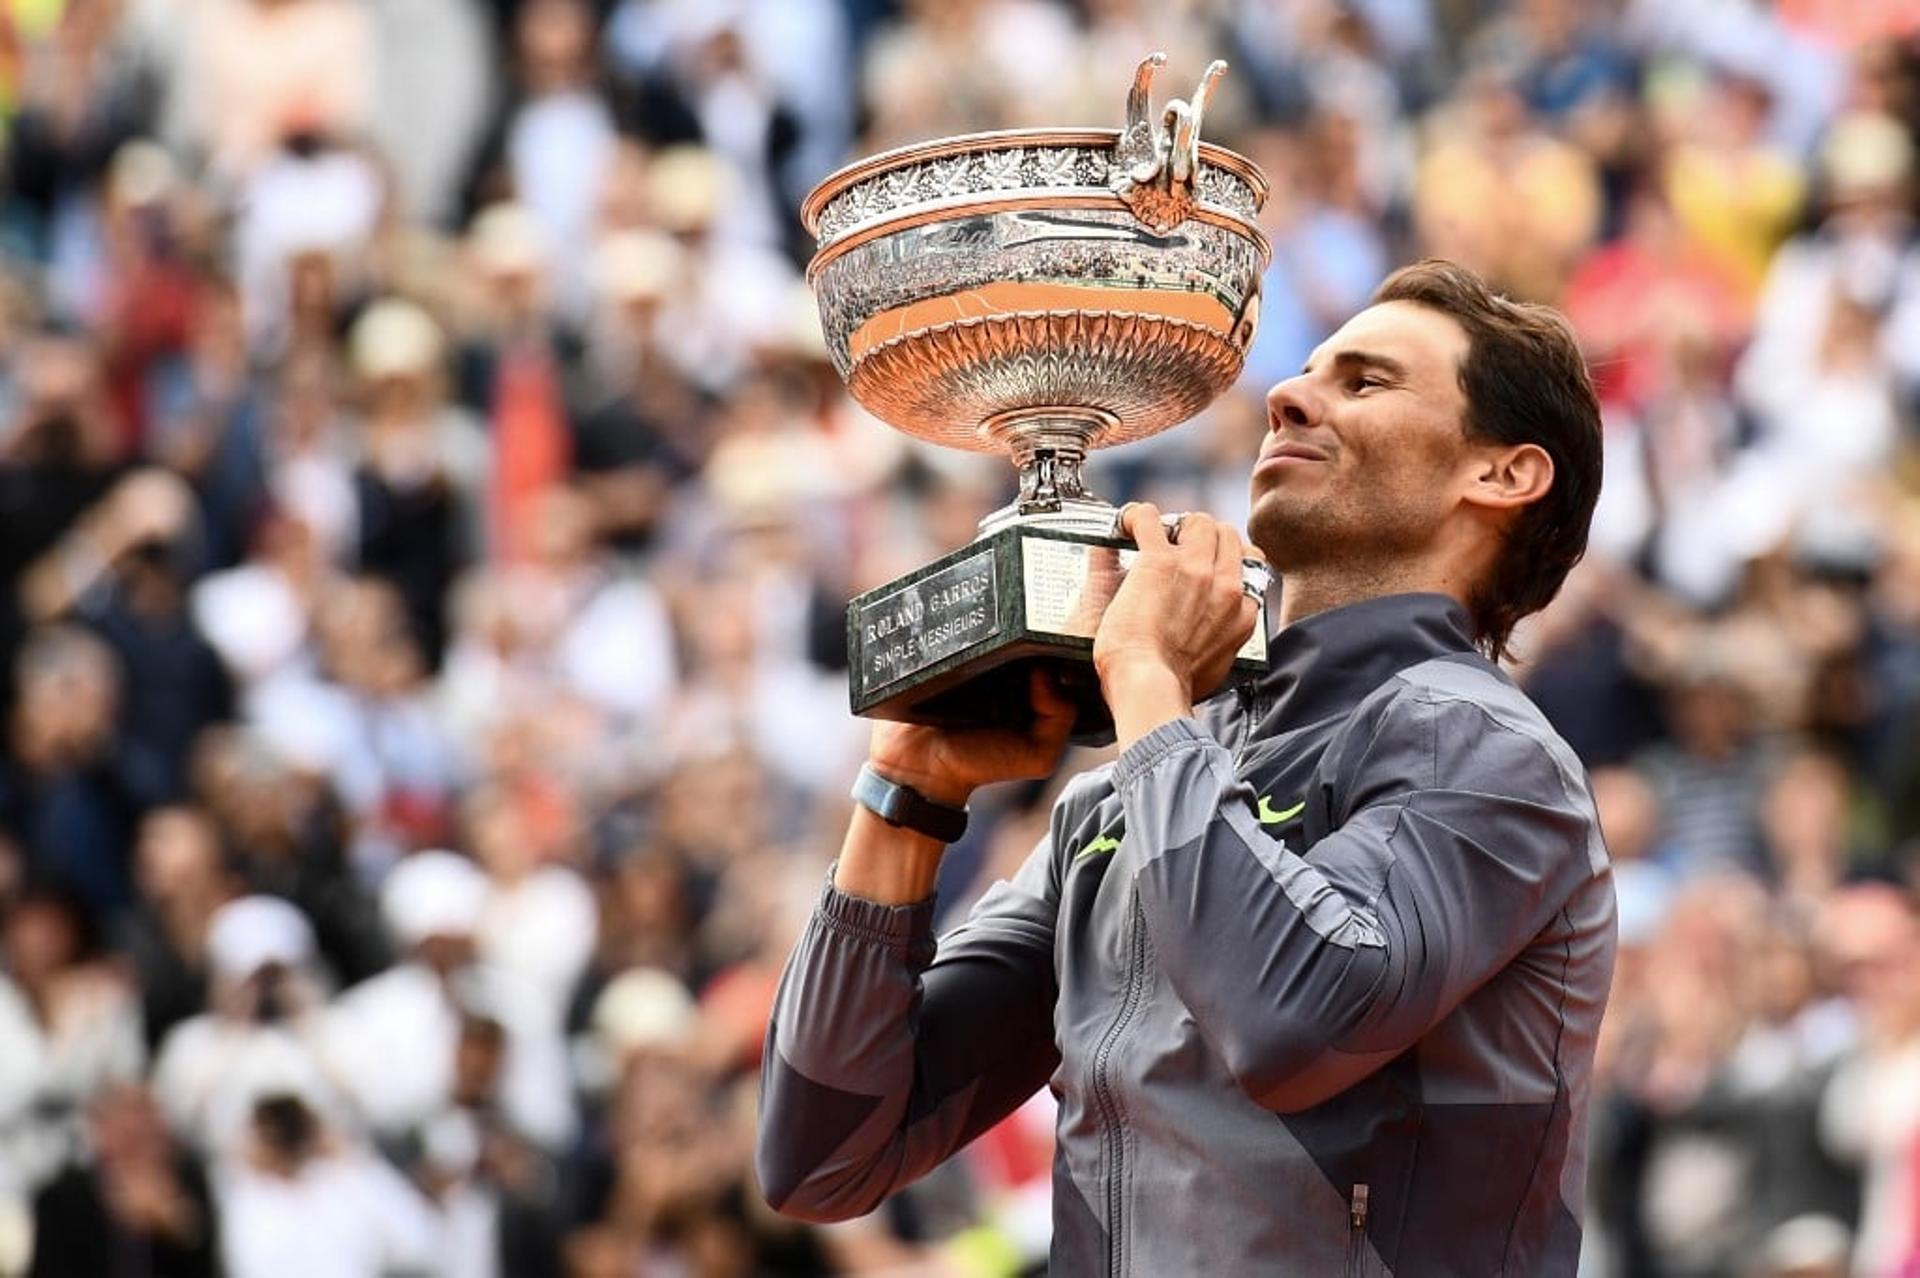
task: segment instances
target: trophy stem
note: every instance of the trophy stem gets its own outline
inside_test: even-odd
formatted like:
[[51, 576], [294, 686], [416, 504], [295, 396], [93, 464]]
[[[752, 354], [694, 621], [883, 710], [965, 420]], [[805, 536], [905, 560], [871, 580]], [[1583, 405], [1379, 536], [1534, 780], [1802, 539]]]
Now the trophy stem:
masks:
[[1100, 410], [1075, 407], [1020, 408], [997, 416], [984, 424], [981, 431], [1006, 450], [1019, 473], [1019, 495], [1013, 504], [989, 514], [980, 524], [982, 536], [1014, 522], [1105, 534], [1111, 532], [1114, 508], [1089, 492], [1082, 477], [1086, 455], [1117, 423], [1115, 417]]

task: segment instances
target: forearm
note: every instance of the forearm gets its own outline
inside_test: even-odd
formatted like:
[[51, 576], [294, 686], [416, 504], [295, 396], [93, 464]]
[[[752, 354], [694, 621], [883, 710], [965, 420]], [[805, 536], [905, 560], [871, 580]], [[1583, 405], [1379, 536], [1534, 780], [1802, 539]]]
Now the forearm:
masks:
[[868, 1211], [889, 1193], [928, 1170], [1033, 1093], [1056, 1063], [1052, 1038], [1051, 903], [1025, 886], [1003, 882], [991, 890], [968, 923], [942, 941], [942, 958], [932, 966], [931, 903], [887, 907], [829, 889], [793, 951], [777, 997], [764, 1060], [758, 1166], [767, 1201], [786, 1213], [810, 1219], [842, 1219]]
[[1156, 960], [1236, 1079], [1254, 1099], [1282, 1110], [1296, 1107], [1301, 1086], [1323, 1087], [1318, 1066], [1332, 1048], [1341, 1047], [1374, 1005], [1389, 967], [1388, 938], [1371, 908], [1259, 829], [1224, 748], [1179, 723], [1148, 734], [1122, 759], [1115, 777], [1128, 815], [1122, 854], [1137, 871], [1135, 883]]
[[883, 906], [908, 906], [931, 899], [945, 845], [937, 840], [888, 823], [865, 807], [856, 805], [834, 873], [833, 885], [841, 893]]
[[[1009, 1112], [1042, 1083], [1057, 1062], [1052, 1032], [1054, 928], [1059, 889], [1051, 838], [1043, 841], [1013, 880], [995, 884], [962, 927], [945, 938], [936, 964], [931, 930], [934, 886], [944, 843], [885, 821], [861, 805], [851, 819], [832, 881], [790, 957], [776, 1002], [764, 1059], [758, 1165], [763, 1190], [775, 1208], [810, 1219], [841, 1219], [864, 1212]], [[1073, 707], [1036, 672], [1031, 681], [1035, 721], [1024, 733], [982, 729], [946, 734], [911, 725], [878, 725], [870, 765], [882, 777], [947, 807], [963, 806], [976, 785], [1051, 771], [1072, 722]]]
[[1192, 700], [1178, 676], [1165, 664], [1149, 660], [1134, 660], [1115, 663], [1101, 672], [1103, 693], [1114, 716], [1118, 749], [1124, 751], [1159, 726], [1191, 714]]
[[775, 1002], [762, 1069], [758, 1164], [763, 1193], [774, 1208], [809, 1219], [840, 1219], [863, 1213], [904, 1180], [905, 1116], [915, 1077], [912, 1013], [920, 997], [920, 974], [930, 948], [931, 905], [885, 906], [830, 890], [822, 899], [789, 958]]
[[54, 620], [70, 612], [111, 566], [119, 547], [110, 544], [84, 521], [30, 566], [23, 575], [19, 594], [30, 620], [41, 622]]
[[[945, 845], [937, 839], [885, 821], [863, 805], [856, 805], [832, 880], [839, 891], [881, 905], [911, 905], [931, 898]], [[950, 767], [938, 763], [938, 744], [923, 730], [901, 729], [877, 735], [868, 766], [885, 780], [912, 788], [926, 799], [951, 807], [965, 807], [975, 787]]]

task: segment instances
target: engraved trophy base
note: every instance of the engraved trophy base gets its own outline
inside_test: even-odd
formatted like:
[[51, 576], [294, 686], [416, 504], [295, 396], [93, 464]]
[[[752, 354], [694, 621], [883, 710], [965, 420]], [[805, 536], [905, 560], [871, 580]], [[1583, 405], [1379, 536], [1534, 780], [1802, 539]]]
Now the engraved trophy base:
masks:
[[[1115, 728], [1092, 664], [1093, 633], [1136, 550], [1130, 540], [1016, 519], [998, 523], [990, 517], [987, 532], [965, 547], [853, 600], [848, 610], [850, 708], [858, 715], [951, 728], [1025, 726], [1031, 719], [1028, 672], [1036, 661], [1050, 668], [1062, 693], [1078, 707], [1072, 739], [1083, 744], [1111, 743]], [[1253, 634], [1236, 659], [1228, 681], [1266, 669], [1267, 625], [1263, 609]], [[1249, 588], [1257, 592], [1266, 583], [1264, 566], [1248, 565]]]

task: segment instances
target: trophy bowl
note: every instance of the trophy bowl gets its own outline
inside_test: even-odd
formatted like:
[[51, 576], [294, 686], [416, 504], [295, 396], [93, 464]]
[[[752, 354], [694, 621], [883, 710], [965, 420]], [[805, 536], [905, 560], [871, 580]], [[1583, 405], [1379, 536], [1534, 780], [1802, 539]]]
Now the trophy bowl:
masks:
[[[982, 521], [980, 539], [920, 571], [854, 600], [849, 612], [852, 705], [856, 713], [950, 725], [1017, 722], [1026, 714], [1025, 663], [1047, 658], [1082, 709], [1076, 735], [1097, 740], [1111, 725], [1090, 670], [1091, 633], [1133, 549], [1116, 531], [1114, 507], [1087, 492], [1080, 473], [1088, 450], [1148, 438], [1196, 414], [1237, 379], [1253, 334], [1269, 244], [1255, 221], [1269, 187], [1248, 159], [1198, 139], [1204, 104], [1225, 63], [1212, 64], [1191, 102], [1174, 101], [1155, 119], [1148, 97], [1160, 54], [1140, 63], [1122, 129], [1021, 129], [959, 136], [890, 150], [853, 164], [822, 181], [801, 211], [819, 246], [809, 268], [830, 356], [856, 401], [891, 426], [941, 446], [1008, 454], [1019, 473], [1019, 499]], [[1245, 656], [1264, 659], [1264, 620]], [[1249, 589], [1264, 589], [1264, 570], [1249, 565]]]

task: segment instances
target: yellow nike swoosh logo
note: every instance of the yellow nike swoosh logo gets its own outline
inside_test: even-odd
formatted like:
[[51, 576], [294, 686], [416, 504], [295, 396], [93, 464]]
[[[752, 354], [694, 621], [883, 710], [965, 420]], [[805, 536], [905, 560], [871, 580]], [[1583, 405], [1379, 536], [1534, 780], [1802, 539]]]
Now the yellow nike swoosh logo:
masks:
[[1264, 795], [1259, 798], [1256, 815], [1260, 824], [1265, 825], [1281, 824], [1297, 817], [1304, 811], [1305, 804], [1304, 799], [1281, 811], [1272, 810], [1269, 796]]
[[1075, 853], [1072, 860], [1076, 863], [1092, 856], [1117, 850], [1120, 846], [1120, 839], [1106, 835], [1102, 835], [1090, 841]]

